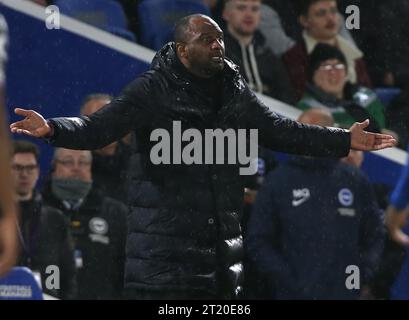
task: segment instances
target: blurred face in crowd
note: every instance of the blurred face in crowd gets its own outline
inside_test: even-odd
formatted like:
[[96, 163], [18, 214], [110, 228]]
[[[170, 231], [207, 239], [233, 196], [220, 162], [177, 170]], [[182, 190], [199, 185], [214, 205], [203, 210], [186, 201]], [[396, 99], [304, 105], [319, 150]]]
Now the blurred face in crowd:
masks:
[[53, 173], [53, 177], [58, 178], [72, 179], [76, 179], [88, 182], [92, 181], [91, 167], [92, 163], [92, 157], [90, 151], [86, 150], [79, 150], [59, 149], [54, 160], [55, 169]]
[[330, 127], [334, 126], [334, 120], [331, 113], [327, 110], [320, 108], [312, 108], [310, 109], [305, 111], [301, 114], [297, 120], [298, 122], [306, 124], [323, 126]]
[[190, 24], [190, 28], [188, 32], [188, 39], [185, 43], [179, 42], [177, 44], [177, 49], [179, 57], [184, 65], [194, 74], [200, 77], [209, 78], [223, 70], [224, 66], [225, 49], [224, 44], [223, 33], [219, 26], [210, 18], [203, 16], [199, 16], [191, 19]]
[[259, 26], [261, 14], [260, 9], [261, 4], [259, 0], [230, 0], [226, 5], [223, 13], [223, 17], [226, 21], [228, 25], [229, 30], [238, 35], [243, 36], [248, 36], [252, 35]]
[[96, 98], [98, 99], [93, 99], [89, 101], [83, 106], [81, 110], [81, 114], [84, 115], [88, 116], [94, 113], [99, 110], [104, 106], [109, 103], [110, 103], [110, 99], [106, 98]]
[[347, 80], [347, 73], [345, 64], [344, 64], [337, 59], [331, 59], [323, 62], [317, 69], [314, 74], [313, 79], [314, 84], [325, 92], [337, 96], [338, 98], [342, 98], [343, 92], [344, 87]]
[[32, 198], [32, 194], [37, 181], [39, 177], [39, 167], [35, 155], [32, 153], [17, 153], [13, 155], [11, 163], [12, 173], [14, 180], [17, 196], [21, 200], [29, 200]]
[[333, 39], [337, 34], [339, 30], [340, 26], [340, 19], [338, 13], [337, 5], [336, 1], [330, 0], [323, 0], [315, 3], [310, 6], [307, 15], [303, 15], [299, 18], [302, 25], [313, 38], [323, 41], [327, 41]]

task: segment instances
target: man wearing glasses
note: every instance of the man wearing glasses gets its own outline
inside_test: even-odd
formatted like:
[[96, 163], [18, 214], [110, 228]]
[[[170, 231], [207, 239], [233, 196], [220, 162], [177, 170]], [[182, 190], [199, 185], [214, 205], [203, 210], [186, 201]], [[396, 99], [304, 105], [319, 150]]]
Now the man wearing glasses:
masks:
[[[76, 297], [76, 287], [75, 268], [73, 256], [73, 246], [68, 224], [61, 211], [44, 205], [41, 195], [34, 189], [39, 177], [39, 152], [37, 146], [30, 142], [21, 140], [14, 142], [13, 154], [11, 160], [11, 170], [15, 187], [15, 196], [19, 203], [20, 211], [20, 217], [18, 225], [18, 236], [21, 250], [18, 261], [18, 265], [26, 266], [40, 277], [43, 291], [55, 297], [62, 299], [71, 299]], [[56, 266], [60, 272], [53, 286], [48, 286], [49, 266]]]
[[74, 255], [78, 278], [78, 299], [116, 299], [121, 298], [123, 285], [123, 273], [124, 269], [127, 207], [118, 201], [104, 196], [101, 191], [93, 187], [92, 178], [92, 155], [90, 151], [82, 150], [72, 150], [61, 148], [57, 148], [54, 153], [53, 168], [50, 179], [46, 184], [43, 194], [46, 203], [61, 210], [70, 220], [71, 231], [74, 241], [75, 251]]

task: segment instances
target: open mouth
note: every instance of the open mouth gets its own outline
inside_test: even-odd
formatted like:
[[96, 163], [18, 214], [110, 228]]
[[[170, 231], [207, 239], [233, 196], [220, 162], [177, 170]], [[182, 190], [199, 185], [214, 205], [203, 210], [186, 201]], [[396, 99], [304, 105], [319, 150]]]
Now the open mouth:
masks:
[[215, 56], [211, 58], [213, 60], [211, 61], [218, 62], [223, 62], [223, 57], [221, 56]]

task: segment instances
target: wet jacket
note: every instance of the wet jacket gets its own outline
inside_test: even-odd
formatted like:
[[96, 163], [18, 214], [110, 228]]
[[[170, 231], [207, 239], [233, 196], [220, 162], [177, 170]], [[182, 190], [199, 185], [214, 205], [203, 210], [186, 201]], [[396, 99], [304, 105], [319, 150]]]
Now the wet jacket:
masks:
[[383, 247], [383, 228], [380, 212], [371, 186], [368, 181], [358, 169], [335, 160], [307, 158], [303, 157], [291, 157], [289, 163], [271, 172], [258, 194], [254, 208], [247, 227], [246, 254], [250, 262], [251, 269], [258, 276], [253, 275], [253, 286], [267, 286], [268, 298], [291, 299], [353, 299], [359, 297], [359, 290], [345, 287], [351, 271], [347, 271], [348, 266], [357, 266], [360, 270], [359, 279], [355, 278], [354, 282], [360, 281], [360, 289], [369, 284], [378, 266]]
[[107, 107], [88, 117], [71, 118], [56, 118], [49, 120], [54, 128], [54, 136], [50, 139], [55, 145], [78, 149], [98, 148], [118, 139], [133, 129], [136, 138], [128, 169], [129, 186], [128, 199], [130, 210], [128, 221], [127, 258], [125, 274], [126, 287], [150, 290], [197, 291], [229, 298], [240, 292], [242, 265], [242, 241], [240, 219], [243, 196], [243, 189], [237, 165], [217, 164], [154, 164], [150, 159], [151, 148], [157, 144], [149, 138], [154, 129], [161, 128], [172, 134], [174, 120], [181, 121], [182, 129], [195, 128], [203, 134], [204, 129], [221, 128], [246, 129], [259, 128], [258, 141], [265, 146], [287, 152], [339, 157], [347, 154], [350, 146], [350, 133], [342, 130], [307, 126], [280, 117], [263, 105], [249, 89], [235, 65], [225, 58], [224, 69], [219, 76], [209, 79], [200, 79], [189, 73], [176, 56], [174, 44], [169, 42], [156, 54], [150, 69], [135, 80]]

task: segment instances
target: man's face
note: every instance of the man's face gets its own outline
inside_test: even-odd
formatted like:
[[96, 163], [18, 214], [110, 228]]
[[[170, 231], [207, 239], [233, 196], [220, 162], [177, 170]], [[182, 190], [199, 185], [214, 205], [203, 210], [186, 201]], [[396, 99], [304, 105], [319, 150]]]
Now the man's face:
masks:
[[255, 32], [259, 25], [261, 16], [260, 7], [261, 5], [260, 0], [232, 0], [227, 3], [223, 13], [223, 17], [227, 22], [229, 29], [231, 29], [236, 33], [243, 36], [251, 36]]
[[334, 38], [337, 34], [339, 30], [340, 26], [340, 21], [336, 1], [332, 0], [322, 0], [311, 5], [306, 16], [301, 16], [300, 19], [301, 23], [303, 26], [313, 38], [320, 40], [330, 40]]
[[189, 39], [186, 44], [181, 44], [180, 54], [187, 60], [189, 70], [196, 75], [203, 77], [211, 77], [223, 70], [224, 66], [225, 47], [224, 46], [223, 33], [219, 26], [212, 19], [204, 17], [199, 17], [191, 19], [191, 32], [189, 32]]
[[31, 194], [34, 188], [39, 177], [39, 167], [35, 155], [32, 153], [16, 153], [12, 158], [11, 164], [12, 172], [13, 177], [15, 185], [17, 195], [21, 197], [25, 197]]
[[89, 151], [83, 150], [78, 150], [60, 149], [57, 156], [55, 160], [55, 169], [53, 173], [53, 177], [58, 178], [72, 179], [76, 179], [84, 181], [91, 182], [92, 178], [91, 170], [92, 160], [91, 156]]
[[337, 59], [331, 59], [323, 62], [314, 73], [313, 80], [314, 84], [320, 88], [325, 92], [330, 94], [337, 95], [343, 91], [347, 78], [346, 66], [342, 62]]

